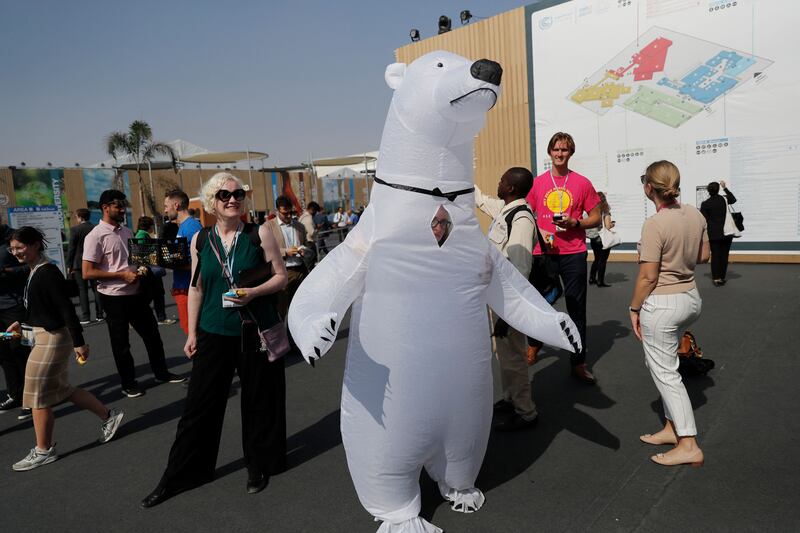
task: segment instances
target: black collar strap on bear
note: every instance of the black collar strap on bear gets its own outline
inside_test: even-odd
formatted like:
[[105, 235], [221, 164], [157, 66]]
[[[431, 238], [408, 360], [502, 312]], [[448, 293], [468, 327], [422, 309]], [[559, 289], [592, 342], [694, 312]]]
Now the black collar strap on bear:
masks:
[[391, 183], [385, 181], [379, 178], [375, 177], [374, 180], [377, 183], [401, 190], [423, 194], [446, 199], [452, 202], [460, 195], [469, 194], [474, 192], [474, 187], [445, 193], [443, 192], [437, 187], [431, 190], [406, 185]]

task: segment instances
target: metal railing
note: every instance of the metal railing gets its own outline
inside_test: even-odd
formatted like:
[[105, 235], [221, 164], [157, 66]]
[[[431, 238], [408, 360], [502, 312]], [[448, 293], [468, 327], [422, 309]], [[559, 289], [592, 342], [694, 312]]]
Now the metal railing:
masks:
[[345, 227], [340, 228], [335, 228], [328, 230], [314, 232], [314, 240], [317, 252], [317, 262], [321, 261], [328, 253], [345, 239], [348, 230], [349, 229]]

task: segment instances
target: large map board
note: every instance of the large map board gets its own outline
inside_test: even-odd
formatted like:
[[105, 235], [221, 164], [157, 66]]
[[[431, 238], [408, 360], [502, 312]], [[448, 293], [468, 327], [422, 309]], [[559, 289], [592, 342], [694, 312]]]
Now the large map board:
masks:
[[636, 243], [643, 220], [655, 211], [643, 196], [639, 177], [650, 162], [667, 158], [681, 169], [683, 202], [696, 204], [698, 190], [711, 181], [726, 180], [739, 201], [737, 206], [745, 215], [746, 229], [736, 248], [744, 250], [800, 251], [800, 74], [800, 16], [791, 0], [573, 0], [564, 2], [545, 1], [527, 6], [531, 69], [530, 99], [534, 162], [538, 174], [550, 168], [546, 145], [553, 132], [564, 131], [573, 134], [577, 149], [570, 166], [591, 179], [597, 189], [606, 192], [623, 242]]

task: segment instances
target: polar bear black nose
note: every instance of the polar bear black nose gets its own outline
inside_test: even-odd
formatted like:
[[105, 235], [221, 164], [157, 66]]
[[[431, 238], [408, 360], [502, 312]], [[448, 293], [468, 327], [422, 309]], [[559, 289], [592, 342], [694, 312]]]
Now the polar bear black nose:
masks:
[[481, 59], [472, 64], [470, 71], [472, 76], [477, 79], [483, 81], [499, 86], [502, 75], [502, 66], [496, 62], [486, 59]]

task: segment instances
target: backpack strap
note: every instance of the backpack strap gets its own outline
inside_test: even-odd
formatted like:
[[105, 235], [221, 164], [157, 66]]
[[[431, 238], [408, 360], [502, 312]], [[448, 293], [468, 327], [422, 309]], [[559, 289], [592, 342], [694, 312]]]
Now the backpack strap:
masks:
[[534, 217], [527, 203], [513, 209], [506, 214], [505, 219], [507, 230], [507, 241], [510, 237], [510, 235], [514, 218], [519, 212], [528, 212], [531, 216], [536, 230], [536, 234], [540, 245], [540, 249], [544, 252], [545, 246]]

